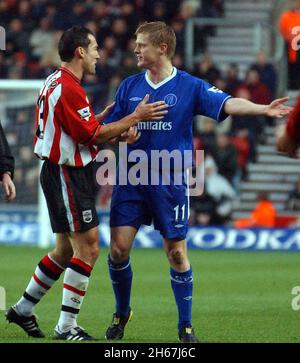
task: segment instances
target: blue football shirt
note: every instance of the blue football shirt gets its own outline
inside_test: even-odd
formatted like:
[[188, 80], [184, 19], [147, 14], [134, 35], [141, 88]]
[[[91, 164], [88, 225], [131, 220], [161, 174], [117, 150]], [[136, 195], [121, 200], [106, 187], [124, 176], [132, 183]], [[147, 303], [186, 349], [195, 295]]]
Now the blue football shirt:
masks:
[[223, 121], [228, 115], [224, 111], [224, 104], [231, 96], [219, 90], [215, 87], [198, 78], [191, 75], [184, 71], [178, 70], [174, 67], [171, 75], [158, 84], [154, 84], [148, 76], [147, 72], [143, 72], [126, 78], [120, 85], [116, 94], [114, 110], [105, 118], [105, 123], [116, 121], [128, 115], [134, 111], [140, 101], [144, 98], [146, 94], [150, 95], [149, 103], [157, 101], [164, 101], [169, 105], [168, 109], [168, 113], [161, 121], [141, 121], [136, 125], [141, 134], [140, 139], [132, 145], [128, 145], [128, 152], [138, 149], [144, 150], [150, 158], [151, 150], [166, 150], [170, 152], [174, 150], [178, 150], [183, 154], [185, 150], [193, 150], [192, 133], [193, 117], [196, 115], [203, 115], [214, 119], [219, 122]]

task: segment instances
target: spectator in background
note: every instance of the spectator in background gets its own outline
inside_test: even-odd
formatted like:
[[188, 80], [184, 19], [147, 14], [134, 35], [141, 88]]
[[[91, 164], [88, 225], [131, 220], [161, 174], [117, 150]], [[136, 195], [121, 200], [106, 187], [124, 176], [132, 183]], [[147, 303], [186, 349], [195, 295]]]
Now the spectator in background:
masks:
[[34, 30], [31, 34], [29, 39], [29, 43], [32, 48], [31, 57], [35, 57], [33, 58], [38, 59], [41, 57], [47, 52], [54, 46], [54, 41], [51, 27], [51, 23], [49, 18], [44, 17], [40, 19], [39, 23], [39, 27], [34, 29]]
[[207, 54], [205, 54], [202, 59], [195, 67], [193, 73], [194, 76], [202, 79], [206, 81], [211, 84], [214, 84], [215, 80], [219, 78], [221, 78], [221, 73], [219, 69], [214, 64], [211, 56]]
[[214, 82], [214, 86], [219, 90], [224, 91], [222, 92], [226, 92], [227, 87], [226, 80], [223, 78], [217, 78]]
[[[158, 17], [158, 16], [161, 17], [161, 13], [164, 12], [164, 16], [163, 20], [168, 22], [172, 20], [179, 13], [180, 7], [182, 0], [165, 0], [163, 1], [143, 1], [143, 3], [141, 9], [142, 16], [145, 20], [152, 21]], [[158, 6], [158, 10], [154, 10], [157, 8]], [[159, 5], [162, 4], [164, 5]]]
[[178, 69], [184, 70], [184, 61], [183, 57], [180, 53], [176, 53], [173, 58], [173, 65]]
[[241, 228], [260, 227], [271, 228], [275, 227], [276, 210], [272, 202], [269, 200], [268, 193], [263, 191], [258, 194], [258, 202], [256, 206], [252, 212], [249, 218], [245, 218], [241, 219], [235, 221], [234, 224], [236, 228]]
[[112, 21], [111, 27], [110, 32], [111, 30], [111, 35], [116, 39], [117, 47], [121, 49], [123, 51], [125, 51], [127, 47], [127, 43], [129, 38], [128, 29], [126, 21], [123, 18], [119, 17]]
[[14, 18], [9, 24], [8, 30], [6, 36], [7, 41], [11, 41], [14, 44], [17, 51], [22, 51], [28, 54], [30, 53], [28, 32], [24, 30], [24, 25], [18, 18]]
[[31, 13], [32, 7], [32, 1], [24, 0], [22, 0], [18, 2], [17, 6], [18, 18], [24, 26], [24, 28], [26, 31], [30, 31], [34, 28], [35, 24], [34, 18], [33, 18]]
[[300, 81], [300, 74], [299, 70], [300, 64], [300, 50], [296, 50], [297, 42], [295, 38], [298, 33], [294, 34], [292, 33], [294, 28], [300, 26], [300, 0], [290, 0], [291, 6], [290, 10], [285, 11], [281, 16], [279, 20], [279, 28], [282, 35], [285, 41], [288, 55], [288, 87], [291, 89], [299, 89]]
[[139, 70], [136, 65], [136, 58], [131, 55], [128, 54], [123, 57], [123, 58], [121, 66], [119, 70], [119, 72], [122, 78], [123, 79], [130, 76], [135, 73], [139, 72]]
[[4, 54], [3, 52], [0, 52], [0, 78], [2, 79], [7, 77], [8, 72], [8, 68], [5, 61]]
[[197, 132], [196, 130], [196, 138], [199, 138], [201, 147], [208, 153], [213, 153], [214, 150], [216, 145], [216, 135], [215, 124], [214, 120], [211, 119], [206, 117], [203, 117], [202, 128]]
[[[243, 115], [245, 116], [232, 116], [231, 131], [231, 135], [235, 136], [240, 130], [247, 129], [248, 131], [248, 138], [250, 146], [249, 157], [250, 162], [256, 162], [256, 150], [257, 144], [261, 139], [261, 135], [263, 135], [263, 127], [259, 117], [257, 116]], [[248, 100], [251, 100], [251, 95], [248, 89], [239, 87], [236, 91], [235, 96], [241, 98]]]
[[216, 140], [216, 145], [213, 152], [213, 157], [216, 162], [219, 173], [227, 179], [231, 185], [234, 185], [234, 178], [238, 175], [239, 169], [237, 159], [237, 151], [235, 147], [230, 142], [230, 137], [226, 134], [218, 134]]
[[251, 71], [252, 70], [256, 70], [258, 72], [261, 81], [268, 89], [272, 98], [276, 97], [275, 96], [276, 91], [277, 75], [275, 68], [272, 63], [268, 62], [268, 60], [266, 52], [262, 50], [258, 53], [256, 58], [256, 62], [250, 66]]
[[103, 85], [99, 84], [99, 79], [97, 75], [98, 74], [87, 74], [83, 76], [82, 84], [85, 89], [86, 90], [89, 101], [93, 108], [95, 110], [95, 106], [99, 103], [99, 99], [100, 101], [102, 95]]
[[234, 96], [236, 96], [236, 92], [237, 90], [240, 86], [242, 82], [241, 81], [239, 78], [239, 72], [238, 65], [235, 63], [231, 63], [228, 68], [226, 74], [226, 92]]
[[217, 204], [213, 197], [212, 197], [204, 190], [202, 194], [198, 196], [191, 197], [191, 224], [196, 225], [204, 226], [211, 225], [219, 225], [219, 219], [216, 213]]
[[99, 93], [99, 97], [98, 101], [102, 108], [107, 104], [108, 95], [108, 91], [109, 85], [113, 76], [114, 76], [115, 68], [108, 64], [108, 55], [106, 50], [102, 48], [100, 58], [96, 67], [97, 71], [96, 72], [99, 82], [98, 86], [100, 86]]
[[216, 217], [216, 221], [220, 224], [226, 224], [230, 219], [234, 199], [236, 198], [236, 192], [228, 181], [228, 180], [218, 173], [218, 169], [214, 160], [212, 156], [208, 155], [205, 160], [205, 178], [206, 190], [207, 194], [213, 198], [216, 204], [216, 211], [215, 209]]
[[47, 77], [50, 73], [60, 65], [60, 60], [57, 53], [58, 42], [61, 36], [62, 32], [60, 31], [54, 31], [51, 33], [52, 41], [51, 40], [52, 46], [45, 50], [43, 54], [39, 57], [34, 57], [28, 65], [27, 73], [29, 78], [43, 78]]
[[14, 166], [14, 159], [11, 154], [9, 146], [0, 122], [0, 180], [5, 196], [6, 201], [9, 202], [15, 199], [16, 195], [16, 191], [15, 186], [13, 182]]
[[[246, 78], [244, 83], [242, 83], [237, 92], [241, 89], [246, 89], [250, 94], [250, 100], [255, 103], [260, 104], [268, 104], [271, 100], [271, 94], [266, 85], [262, 83], [259, 74], [257, 70], [251, 69], [247, 72]], [[269, 117], [263, 116], [255, 118], [260, 125], [260, 130], [261, 142], [264, 142], [265, 135], [263, 134], [265, 125], [267, 124], [272, 125], [273, 123], [273, 119]]]
[[201, 7], [199, 12], [201, 16], [206, 17], [212, 17], [210, 18], [220, 17], [224, 15], [224, 0], [202, 0], [201, 3]]
[[184, 56], [185, 48], [185, 24], [184, 20], [177, 18], [172, 21], [171, 26], [174, 30], [176, 37], [176, 52]]
[[[201, 5], [198, 9], [196, 13], [196, 17], [211, 18], [215, 18], [223, 16], [224, 12], [223, 4], [223, 0], [202, 0]], [[208, 25], [204, 26], [195, 26], [195, 37], [197, 40], [195, 47], [196, 51], [200, 50], [205, 51], [207, 47], [206, 37], [215, 35], [215, 26]]]
[[123, 18], [126, 22], [127, 25], [127, 29], [129, 34], [133, 34], [138, 24], [139, 18], [136, 13], [135, 8], [135, 6], [131, 0], [127, 0], [121, 3], [121, 13]]
[[250, 92], [251, 98], [250, 100], [255, 103], [262, 104], [267, 104], [269, 103], [271, 99], [271, 95], [266, 85], [262, 83], [260, 76], [257, 70], [252, 69], [247, 72], [245, 82], [241, 84], [240, 88], [245, 88]]
[[238, 165], [241, 172], [241, 177], [244, 181], [247, 177], [247, 166], [249, 158], [250, 152], [249, 131], [245, 128], [246, 129], [241, 129], [237, 130], [236, 134], [232, 136], [230, 140], [232, 145], [234, 145], [237, 151], [238, 155]]
[[115, 37], [111, 35], [109, 35], [104, 39], [103, 46], [107, 53], [107, 63], [112, 67], [116, 68], [120, 65], [122, 57], [122, 52], [120, 48], [118, 48], [118, 45]]
[[158, 1], [154, 7], [153, 10], [153, 20], [156, 21], [163, 21], [167, 16], [167, 12], [166, 5], [164, 2], [160, 1]]
[[293, 211], [300, 211], [300, 180], [298, 180], [296, 184], [295, 188], [289, 195], [287, 202], [287, 209]]
[[73, 3], [72, 9], [67, 15], [67, 21], [71, 26], [75, 24], [79, 25], [83, 25], [89, 18], [89, 14], [84, 3], [82, 2], [77, 1]]

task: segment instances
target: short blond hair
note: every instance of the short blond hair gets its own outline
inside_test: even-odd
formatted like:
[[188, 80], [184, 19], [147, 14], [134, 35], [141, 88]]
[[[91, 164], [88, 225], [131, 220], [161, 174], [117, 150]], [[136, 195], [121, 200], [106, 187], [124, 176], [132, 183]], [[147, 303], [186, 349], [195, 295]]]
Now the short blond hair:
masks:
[[135, 33], [136, 37], [139, 34], [144, 33], [149, 35], [149, 40], [153, 46], [158, 46], [162, 43], [167, 43], [167, 51], [166, 56], [170, 59], [174, 56], [176, 47], [176, 36], [174, 30], [163, 22], [157, 21], [155, 22], [145, 22], [139, 26]]

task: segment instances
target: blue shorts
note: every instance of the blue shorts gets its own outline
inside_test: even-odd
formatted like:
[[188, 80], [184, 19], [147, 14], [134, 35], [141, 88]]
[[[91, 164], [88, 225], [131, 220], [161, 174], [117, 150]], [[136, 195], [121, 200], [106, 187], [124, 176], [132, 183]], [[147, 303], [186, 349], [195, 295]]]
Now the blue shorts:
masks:
[[135, 186], [131, 185], [118, 185], [114, 186], [111, 204], [110, 223], [110, 227], [123, 226], [132, 226], [138, 230], [142, 224], [149, 225], [154, 224], [154, 228], [159, 231], [164, 238], [173, 239], [185, 239], [188, 227], [189, 209], [189, 198], [187, 194], [187, 189], [186, 185], [174, 185], [172, 180], [170, 185], [139, 185]]

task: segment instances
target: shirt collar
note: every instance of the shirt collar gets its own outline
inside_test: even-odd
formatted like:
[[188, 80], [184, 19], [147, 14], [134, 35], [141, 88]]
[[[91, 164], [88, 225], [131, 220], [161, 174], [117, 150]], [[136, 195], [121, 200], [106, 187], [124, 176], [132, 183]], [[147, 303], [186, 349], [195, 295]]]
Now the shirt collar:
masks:
[[146, 81], [153, 89], [157, 89], [175, 77], [177, 73], [177, 71], [176, 67], [173, 67], [173, 70], [170, 76], [169, 76], [160, 82], [156, 84], [151, 81], [148, 74], [148, 71], [145, 72], [145, 77]]
[[82, 81], [71, 71], [67, 68], [63, 66], [60, 66], [59, 69], [66, 72], [67, 73], [76, 81], [79, 83]]

